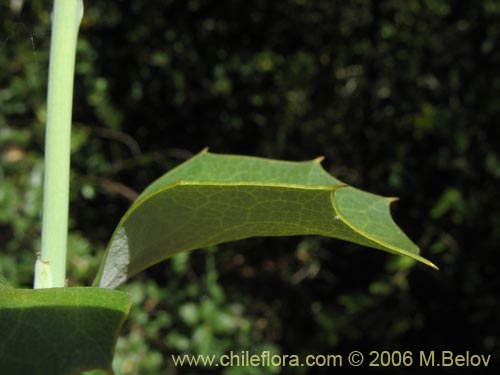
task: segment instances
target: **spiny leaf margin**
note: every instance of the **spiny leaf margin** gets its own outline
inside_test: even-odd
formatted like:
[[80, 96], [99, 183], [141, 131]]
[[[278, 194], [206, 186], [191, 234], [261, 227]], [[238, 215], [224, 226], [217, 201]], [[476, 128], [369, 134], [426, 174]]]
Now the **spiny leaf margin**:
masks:
[[[220, 243], [258, 236], [320, 235], [338, 238], [397, 254], [406, 255], [436, 269], [433, 263], [420, 256], [418, 247], [402, 232], [392, 219], [389, 206], [395, 199], [371, 194], [349, 186], [327, 173], [321, 166], [322, 157], [306, 162], [291, 162], [244, 156], [214, 154], [204, 150], [192, 158], [168, 172], [145, 189], [121, 220], [108, 246], [101, 269], [95, 282], [102, 287], [113, 288], [143, 269], [180, 252], [192, 250]], [[252, 211], [252, 205], [261, 209]]]

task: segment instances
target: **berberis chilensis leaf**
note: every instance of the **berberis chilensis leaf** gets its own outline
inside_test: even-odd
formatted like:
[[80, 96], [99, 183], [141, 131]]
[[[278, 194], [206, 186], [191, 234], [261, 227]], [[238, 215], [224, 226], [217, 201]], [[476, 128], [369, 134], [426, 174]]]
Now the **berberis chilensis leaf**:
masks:
[[109, 243], [96, 283], [101, 287], [114, 288], [131, 276], [150, 266], [181, 252], [188, 251], [216, 244], [258, 236], [320, 235], [337, 238], [370, 247], [408, 256], [435, 268], [432, 263], [419, 255], [419, 249], [399, 228], [392, 219], [389, 208], [390, 204], [394, 199], [371, 194], [348, 186], [327, 173], [321, 166], [321, 158], [306, 162], [288, 162], [253, 157], [213, 154], [205, 150], [167, 173], [149, 186], [139, 197], [122, 218]]
[[111, 375], [112, 371], [111, 364], [115, 345], [120, 328], [127, 316], [131, 305], [130, 299], [126, 293], [98, 288], [82, 287], [39, 289], [16, 289], [0, 285], [0, 374], [21, 375], [80, 375], [84, 370], [102, 369]]

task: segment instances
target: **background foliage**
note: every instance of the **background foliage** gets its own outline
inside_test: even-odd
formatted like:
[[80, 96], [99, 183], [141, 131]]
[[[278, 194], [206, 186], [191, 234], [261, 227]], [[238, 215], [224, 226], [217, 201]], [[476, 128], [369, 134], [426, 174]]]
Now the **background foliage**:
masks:
[[[475, 2], [431, 0], [335, 1], [330, 0], [242, 1], [161, 0], [154, 3], [134, 0], [110, 2], [87, 2], [78, 48], [75, 91], [69, 285], [88, 285], [96, 271], [98, 259], [116, 224], [138, 192], [167, 170], [208, 145], [215, 152], [235, 153], [304, 161], [324, 154], [326, 168], [335, 176], [355, 186], [380, 194], [402, 197], [392, 210], [399, 224], [443, 270], [435, 272], [401, 258], [333, 240], [318, 238], [253, 239], [178, 257], [141, 274], [125, 287], [136, 303], [118, 345], [116, 368], [119, 374], [177, 374], [168, 358], [171, 353], [221, 353], [230, 351], [271, 349], [277, 353], [342, 353], [351, 350], [448, 350], [492, 354], [497, 367], [500, 356], [499, 186], [500, 50], [500, 4], [494, 0]], [[0, 273], [16, 286], [31, 287], [35, 253], [39, 248], [43, 139], [51, 1], [46, 0], [14, 1], [0, 2]], [[247, 374], [268, 374], [279, 369], [247, 369]], [[300, 369], [303, 373], [326, 374], [328, 369]], [[237, 373], [228, 367], [222, 374]]]

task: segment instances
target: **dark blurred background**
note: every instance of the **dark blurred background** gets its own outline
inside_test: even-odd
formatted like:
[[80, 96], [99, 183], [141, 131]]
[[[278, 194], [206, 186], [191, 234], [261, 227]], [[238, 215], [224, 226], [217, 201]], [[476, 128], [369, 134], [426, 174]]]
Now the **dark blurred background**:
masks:
[[[179, 256], [143, 272], [125, 286], [135, 304], [118, 344], [115, 366], [118, 374], [160, 375], [189, 373], [186, 368], [172, 368], [170, 353], [217, 354], [245, 350], [290, 354], [326, 354], [376, 350], [449, 351], [492, 355], [490, 366], [481, 373], [497, 371], [500, 358], [499, 186], [500, 178], [500, 2], [496, 0], [470, 1], [418, 0], [344, 1], [322, 0], [235, 0], [87, 1], [79, 40], [75, 84], [69, 270], [69, 285], [88, 285], [95, 274], [98, 261], [117, 222], [136, 195], [154, 179], [208, 145], [213, 152], [245, 154], [291, 160], [306, 160], [325, 155], [324, 168], [347, 183], [374, 193], [402, 198], [392, 209], [397, 223], [422, 248], [422, 254], [440, 266], [440, 273], [400, 257], [331, 239], [311, 237], [252, 239]], [[0, 274], [16, 286], [31, 287], [35, 254], [39, 249], [44, 130], [51, 0], [1, 0], [0, 9]], [[195, 369], [195, 374], [329, 374], [333, 368], [257, 368]], [[444, 373], [470, 373], [472, 368], [439, 369]], [[423, 369], [396, 368], [397, 373], [414, 373]], [[345, 366], [332, 371], [344, 374], [354, 370]], [[364, 365], [356, 373], [377, 372]]]

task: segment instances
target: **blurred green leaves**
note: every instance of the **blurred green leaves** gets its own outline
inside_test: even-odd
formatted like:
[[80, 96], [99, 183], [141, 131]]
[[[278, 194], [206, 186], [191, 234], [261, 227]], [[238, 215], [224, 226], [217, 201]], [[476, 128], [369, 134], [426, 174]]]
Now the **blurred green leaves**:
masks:
[[[221, 355], [233, 350], [271, 350], [275, 353], [281, 352], [280, 346], [268, 344], [268, 337], [272, 336], [274, 329], [270, 324], [270, 315], [273, 311], [264, 306], [256, 307], [265, 311], [255, 315], [246, 309], [246, 297], [242, 295], [236, 302], [220, 283], [217, 262], [220, 257], [215, 247], [207, 251], [198, 253], [201, 257], [203, 273], [199, 277], [194, 274], [196, 266], [187, 254], [181, 254], [173, 258], [169, 272], [171, 281], [165, 285], [159, 285], [150, 281], [143, 282], [133, 281], [124, 285], [125, 290], [131, 295], [133, 303], [130, 318], [125, 325], [125, 334], [118, 340], [115, 367], [116, 372], [127, 374], [144, 373], [159, 375], [166, 369], [171, 372], [179, 371], [172, 365], [169, 355], [175, 353], [192, 353], [208, 355]], [[237, 368], [239, 374], [274, 374], [277, 369], [255, 368]], [[226, 375], [234, 374], [234, 369], [227, 368], [222, 372]], [[155, 345], [146, 345], [151, 340]], [[206, 370], [202, 368], [197, 368], [201, 372]]]

